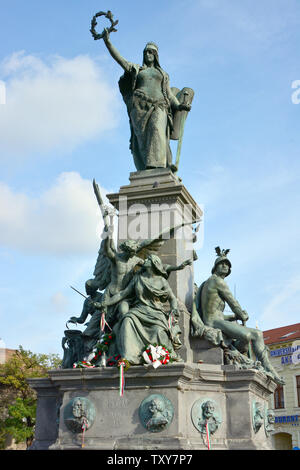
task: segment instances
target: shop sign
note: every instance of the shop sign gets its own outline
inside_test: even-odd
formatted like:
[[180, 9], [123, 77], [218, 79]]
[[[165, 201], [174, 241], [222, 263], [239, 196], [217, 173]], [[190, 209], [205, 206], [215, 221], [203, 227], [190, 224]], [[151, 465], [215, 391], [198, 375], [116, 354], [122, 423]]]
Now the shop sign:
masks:
[[298, 420], [299, 416], [300, 415], [292, 415], [288, 416], [276, 416], [275, 419], [275, 423], [279, 424], [299, 424], [300, 420]]
[[300, 353], [300, 345], [293, 345], [291, 346], [274, 350], [270, 351], [271, 358], [272, 357], [283, 356], [287, 355], [291, 355], [298, 351], [299, 349], [299, 355]]

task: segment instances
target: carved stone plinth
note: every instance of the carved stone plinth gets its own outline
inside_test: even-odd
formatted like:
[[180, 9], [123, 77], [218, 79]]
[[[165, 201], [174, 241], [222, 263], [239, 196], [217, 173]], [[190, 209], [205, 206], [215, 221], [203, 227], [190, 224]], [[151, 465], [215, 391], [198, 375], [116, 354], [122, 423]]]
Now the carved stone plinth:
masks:
[[[186, 363], [175, 363], [155, 369], [151, 366], [132, 366], [125, 374], [125, 392], [123, 397], [119, 396], [119, 374], [117, 368], [56, 370], [50, 372], [50, 379], [30, 379], [29, 383], [37, 391], [38, 397], [37, 426], [33, 449], [76, 450], [82, 447], [82, 434], [73, 432], [65, 421], [65, 411], [75, 397], [82, 397], [84, 401], [91, 403], [95, 410], [94, 423], [84, 433], [84, 449], [207, 449], [206, 435], [200, 432], [201, 428], [195, 413], [199, 404], [210, 401], [218, 407], [218, 424], [210, 438], [211, 449], [272, 449], [271, 440], [267, 435], [263, 424], [256, 433], [253, 424], [253, 402], [258, 403], [265, 409], [268, 397], [275, 389], [275, 383], [256, 370], [236, 370], [234, 366], [228, 366]], [[162, 398], [161, 402], [169, 404], [166, 410], [163, 406], [156, 413], [151, 409], [151, 413], [145, 409], [145, 403], [153, 403], [152, 396]], [[199, 422], [202, 418], [199, 411]]]

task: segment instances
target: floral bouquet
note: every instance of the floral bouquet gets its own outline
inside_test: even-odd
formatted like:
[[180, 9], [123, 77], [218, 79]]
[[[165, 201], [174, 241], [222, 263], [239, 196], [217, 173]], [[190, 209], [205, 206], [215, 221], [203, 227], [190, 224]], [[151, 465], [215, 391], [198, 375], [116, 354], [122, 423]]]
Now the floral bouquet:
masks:
[[172, 361], [170, 354], [166, 347], [163, 345], [159, 345], [156, 344], [152, 345], [148, 345], [147, 349], [142, 353], [143, 358], [147, 364], [152, 364], [153, 368], [157, 368], [162, 365], [165, 365]]

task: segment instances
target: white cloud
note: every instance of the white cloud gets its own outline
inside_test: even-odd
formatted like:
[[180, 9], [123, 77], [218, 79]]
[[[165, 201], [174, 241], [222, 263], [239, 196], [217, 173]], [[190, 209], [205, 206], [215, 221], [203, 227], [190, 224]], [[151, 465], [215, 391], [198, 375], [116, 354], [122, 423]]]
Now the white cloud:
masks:
[[[5, 183], [0, 183], [0, 243], [5, 246], [28, 253], [69, 254], [95, 253], [99, 244], [103, 223], [100, 211], [93, 191], [92, 182], [84, 179], [76, 172], [67, 172], [61, 174], [52, 186], [38, 197], [32, 198], [25, 194], [15, 193]], [[104, 200], [107, 190], [100, 188]]]
[[52, 295], [50, 300], [51, 304], [56, 312], [61, 313], [65, 313], [69, 303], [68, 298], [61, 292], [57, 292]]
[[299, 323], [299, 312], [300, 290], [300, 275], [296, 274], [294, 277], [286, 281], [277, 291], [266, 306], [260, 318], [260, 322], [265, 325], [272, 324], [272, 329], [281, 326], [288, 320], [288, 324]]
[[23, 155], [32, 152], [46, 152], [58, 149], [72, 149], [77, 145], [87, 140], [98, 137], [102, 133], [116, 126], [119, 104], [116, 87], [109, 84], [100, 67], [88, 56], [80, 56], [70, 59], [56, 56], [44, 61], [32, 55], [27, 55], [23, 52], [18, 52], [7, 58], [0, 64], [0, 76], [6, 83], [6, 104], [0, 107], [0, 154], [2, 159], [12, 154]]

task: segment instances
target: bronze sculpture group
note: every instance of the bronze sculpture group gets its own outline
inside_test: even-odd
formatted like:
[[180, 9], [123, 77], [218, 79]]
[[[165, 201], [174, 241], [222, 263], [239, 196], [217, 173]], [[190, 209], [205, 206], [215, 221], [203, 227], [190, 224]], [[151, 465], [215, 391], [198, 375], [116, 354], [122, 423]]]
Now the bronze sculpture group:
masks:
[[[189, 259], [178, 266], [168, 266], [163, 264], [156, 251], [164, 242], [161, 236], [155, 240], [126, 240], [116, 249], [112, 238], [113, 227], [102, 201], [98, 186], [94, 183], [94, 190], [103, 215], [104, 225], [102, 240], [94, 272], [94, 278], [86, 282], [86, 297], [80, 317], [70, 317], [70, 323], [83, 323], [90, 314], [89, 322], [80, 339], [77, 330], [67, 330], [63, 343], [65, 352], [63, 367], [72, 367], [72, 360], [87, 360], [107, 330], [112, 332], [114, 339], [109, 346], [107, 355], [124, 357], [132, 365], [143, 364], [142, 353], [149, 344], [160, 344], [167, 348], [173, 361], [182, 361], [179, 352], [181, 346], [178, 302], [168, 282], [169, 273], [173, 270], [183, 269], [194, 261]], [[169, 142], [173, 134], [182, 137], [184, 119], [191, 106], [192, 93], [176, 93], [170, 87], [168, 74], [160, 67], [157, 45], [150, 41], [144, 49], [142, 66], [128, 62], [111, 43], [110, 32], [116, 28], [109, 11], [105, 16], [111, 20], [112, 28], [105, 28], [101, 36], [95, 33], [95, 17], [92, 23], [92, 32], [95, 39], [102, 38], [110, 54], [125, 71], [119, 82], [120, 91], [126, 105], [130, 124], [130, 146], [136, 168], [140, 172], [150, 169], [168, 168], [175, 173], [179, 163], [173, 163]], [[195, 285], [195, 295], [191, 318], [191, 336], [206, 339], [223, 348], [226, 363], [235, 364], [242, 368], [257, 368], [279, 383], [283, 382], [270, 363], [261, 331], [245, 326], [249, 315], [241, 307], [228, 288], [225, 279], [231, 272], [231, 263], [227, 257], [228, 251], [216, 247], [217, 258], [212, 269], [212, 274], [199, 288]], [[225, 304], [231, 308], [232, 315], [224, 315]], [[184, 100], [187, 94], [190, 98], [189, 103]], [[152, 409], [153, 420], [157, 412]], [[169, 229], [174, 233], [174, 227]]]

